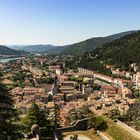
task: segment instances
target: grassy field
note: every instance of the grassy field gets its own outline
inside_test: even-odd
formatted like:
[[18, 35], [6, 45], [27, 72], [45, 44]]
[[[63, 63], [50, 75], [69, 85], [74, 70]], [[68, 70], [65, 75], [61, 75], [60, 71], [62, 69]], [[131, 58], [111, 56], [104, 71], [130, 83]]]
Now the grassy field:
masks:
[[112, 137], [113, 139], [114, 140], [140, 140], [140, 139], [139, 139], [135, 137], [129, 133], [128, 134], [127, 130], [124, 129], [111, 120], [107, 118], [104, 119], [107, 121], [108, 128], [105, 133], [106, 133]]
[[86, 136], [92, 140], [100, 140], [99, 136], [96, 135], [94, 129], [88, 129], [90, 130], [82, 131], [76, 131], [63, 133], [63, 137], [68, 136], [66, 135], [77, 134], [81, 134]]

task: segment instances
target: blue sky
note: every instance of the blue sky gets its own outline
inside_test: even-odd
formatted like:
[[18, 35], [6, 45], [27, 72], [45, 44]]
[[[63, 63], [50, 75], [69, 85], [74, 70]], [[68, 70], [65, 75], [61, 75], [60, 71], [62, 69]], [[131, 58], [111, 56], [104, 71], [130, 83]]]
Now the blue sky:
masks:
[[140, 29], [140, 0], [0, 0], [0, 44], [6, 45], [21, 44], [19, 45], [28, 44], [49, 44], [60, 45], [69, 44], [77, 42], [93, 37], [104, 36], [125, 31], [134, 30]]

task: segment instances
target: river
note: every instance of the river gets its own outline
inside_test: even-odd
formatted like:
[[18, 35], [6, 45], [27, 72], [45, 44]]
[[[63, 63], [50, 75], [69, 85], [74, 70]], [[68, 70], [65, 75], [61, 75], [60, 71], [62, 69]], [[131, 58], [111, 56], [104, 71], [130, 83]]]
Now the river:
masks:
[[7, 62], [14, 60], [23, 59], [25, 57], [17, 57], [13, 58], [0, 58], [0, 62], [4, 63]]

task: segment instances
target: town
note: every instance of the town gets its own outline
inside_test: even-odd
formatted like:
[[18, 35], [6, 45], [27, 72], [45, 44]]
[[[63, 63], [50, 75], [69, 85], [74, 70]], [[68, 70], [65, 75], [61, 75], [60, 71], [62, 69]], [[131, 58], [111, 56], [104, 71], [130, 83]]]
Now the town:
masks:
[[130, 66], [135, 72], [122, 71], [110, 65], [106, 65], [106, 68], [111, 70], [112, 74], [119, 78], [116, 78], [92, 71], [87, 69], [81, 68], [73, 69], [69, 69], [65, 66], [65, 62], [71, 60], [75, 57], [70, 55], [60, 56], [50, 56], [42, 55], [40, 56], [26, 57], [23, 59], [15, 60], [0, 64], [1, 70], [3, 74], [2, 81], [4, 84], [8, 85], [10, 89], [10, 93], [13, 98], [14, 102], [14, 108], [18, 110], [23, 114], [29, 109], [32, 103], [36, 103], [40, 108], [44, 110], [49, 109], [49, 119], [57, 118], [62, 128], [71, 126], [79, 120], [84, 119], [88, 116], [88, 111], [92, 112], [96, 116], [100, 116], [105, 115], [109, 116], [113, 110], [118, 111], [123, 116], [135, 102], [136, 98], [133, 90], [138, 91], [140, 88], [140, 74], [139, 69], [136, 63], [131, 64]]
[[140, 140], [140, 17], [140, 0], [46, 0], [0, 0], [0, 92], [0, 140]]

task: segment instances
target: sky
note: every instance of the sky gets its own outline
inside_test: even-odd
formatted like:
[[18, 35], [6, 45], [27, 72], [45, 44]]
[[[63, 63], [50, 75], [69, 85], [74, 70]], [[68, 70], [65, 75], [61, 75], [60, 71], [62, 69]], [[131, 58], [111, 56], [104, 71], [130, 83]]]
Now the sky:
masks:
[[0, 45], [19, 45], [44, 44], [63, 45], [75, 43], [89, 38], [102, 36], [106, 36], [117, 33], [132, 30], [140, 30], [140, 0], [0, 0]]

